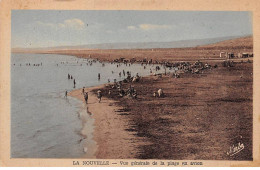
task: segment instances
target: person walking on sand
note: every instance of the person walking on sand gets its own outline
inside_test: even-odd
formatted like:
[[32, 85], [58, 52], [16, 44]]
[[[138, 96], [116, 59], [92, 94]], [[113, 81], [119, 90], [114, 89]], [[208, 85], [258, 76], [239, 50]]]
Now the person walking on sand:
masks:
[[74, 89], [76, 84], [75, 78], [73, 82], [74, 84]]
[[83, 87], [82, 92], [83, 96], [85, 91], [84, 88], [86, 87]]
[[102, 95], [100, 90], [97, 91], [97, 96], [100, 104], [102, 96]]
[[69, 92], [65, 91], [65, 95], [64, 98], [67, 98], [67, 93]]
[[84, 95], [84, 98], [87, 105], [88, 97], [88, 93], [87, 91]]

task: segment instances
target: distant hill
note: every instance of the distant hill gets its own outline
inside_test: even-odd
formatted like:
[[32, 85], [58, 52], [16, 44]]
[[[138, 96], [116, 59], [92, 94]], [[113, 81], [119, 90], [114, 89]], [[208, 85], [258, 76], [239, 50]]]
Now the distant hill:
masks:
[[[64, 46], [45, 48], [26, 48], [28, 49], [20, 48], [14, 48], [13, 47], [12, 52], [23, 51], [44, 51], [63, 50], [75, 50], [106, 49], [141, 49], [162, 48], [180, 48], [195, 47], [199, 46], [212, 47], [220, 45], [217, 43], [221, 42], [221, 46], [232, 45], [232, 43], [235, 43], [237, 38], [241, 38], [242, 37], [235, 36], [231, 36], [229, 37], [210, 38], [206, 39], [186, 40], [167, 42], [146, 42], [130, 43], [126, 42], [118, 43], [113, 43], [93, 44], [86, 45], [72, 46]], [[252, 45], [252, 36], [247, 36], [249, 37], [243, 37], [245, 40], [244, 45], [248, 45], [248, 44]], [[228, 42], [224, 43], [221, 41], [226, 41]]]
[[243, 37], [227, 40], [211, 44], [205, 45], [202, 46], [205, 48], [253, 48], [253, 37], [251, 36], [246, 36], [248, 37]]
[[[253, 36], [244, 37], [231, 39], [220, 41], [213, 43], [209, 44], [192, 47], [187, 47], [187, 45], [177, 48], [176, 43], [191, 43], [187, 41], [175, 42], [175, 49], [172, 45], [170, 48], [160, 48], [161, 46], [157, 48], [145, 48], [145, 46], [141, 46], [144, 48], [128, 49], [130, 48], [121, 49], [88, 49], [84, 46], [79, 48], [79, 46], [67, 49], [66, 47], [53, 48], [43, 49], [19, 49], [15, 49], [18, 51], [11, 51], [17, 53], [27, 53], [50, 54], [57, 54], [70, 55], [82, 58], [92, 58], [97, 59], [101, 61], [112, 61], [119, 58], [123, 58], [130, 59], [135, 58], [136, 60], [151, 59], [154, 61], [168, 61], [172, 62], [181, 61], [213, 60], [219, 60], [220, 58], [219, 56], [220, 52], [233, 52], [234, 54], [243, 53], [253, 53]], [[197, 42], [214, 42], [213, 40], [209, 41], [203, 41], [197, 40]], [[108, 47], [112, 48], [112, 46]], [[223, 60], [223, 58], [220, 59]]]

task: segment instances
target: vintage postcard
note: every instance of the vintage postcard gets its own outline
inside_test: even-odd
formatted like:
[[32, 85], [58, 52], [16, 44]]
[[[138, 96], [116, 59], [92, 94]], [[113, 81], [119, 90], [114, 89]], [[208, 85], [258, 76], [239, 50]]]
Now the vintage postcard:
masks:
[[98, 166], [102, 167], [115, 166], [141, 167], [248, 166], [260, 166], [259, 157], [259, 52], [259, 34], [260, 22], [259, 2], [246, 0], [236, 1], [211, 1], [207, 0], [189, 1], [114, 1], [49, 0], [45, 1], [35, 0], [0, 1], [1, 13], [1, 39], [0, 75], [1, 85], [1, 153], [0, 166]]

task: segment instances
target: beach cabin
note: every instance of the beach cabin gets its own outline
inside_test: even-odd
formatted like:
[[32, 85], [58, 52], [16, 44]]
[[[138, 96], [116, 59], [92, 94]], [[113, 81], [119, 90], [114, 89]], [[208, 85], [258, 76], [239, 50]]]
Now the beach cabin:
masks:
[[243, 53], [242, 56], [242, 58], [248, 58], [249, 56], [249, 54], [247, 53]]
[[227, 57], [227, 53], [225, 52], [220, 52], [220, 58], [226, 58]]

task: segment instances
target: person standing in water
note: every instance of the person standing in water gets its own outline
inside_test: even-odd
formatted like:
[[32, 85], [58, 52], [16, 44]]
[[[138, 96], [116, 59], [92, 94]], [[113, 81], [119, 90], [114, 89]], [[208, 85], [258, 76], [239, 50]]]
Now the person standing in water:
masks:
[[75, 78], [73, 82], [74, 84], [74, 89], [76, 84]]
[[86, 92], [85, 94], [84, 92], [84, 98], [87, 105], [88, 97], [88, 92]]
[[65, 95], [64, 98], [67, 98], [67, 93], [69, 92], [65, 91]]
[[100, 80], [100, 73], [98, 73], [98, 80]]
[[98, 90], [97, 93], [97, 97], [99, 101], [100, 104], [102, 96], [102, 95], [100, 90]]

